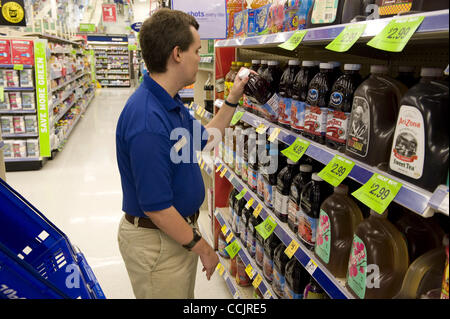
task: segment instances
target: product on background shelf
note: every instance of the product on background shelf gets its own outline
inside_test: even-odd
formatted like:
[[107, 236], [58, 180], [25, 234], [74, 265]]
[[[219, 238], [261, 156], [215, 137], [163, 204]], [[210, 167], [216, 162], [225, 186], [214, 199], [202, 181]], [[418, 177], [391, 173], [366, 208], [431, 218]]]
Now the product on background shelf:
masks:
[[303, 299], [304, 290], [309, 282], [310, 277], [306, 270], [300, 263], [297, 258], [293, 258], [286, 264], [285, 271], [285, 280], [284, 293], [283, 295], [284, 299]]
[[406, 86], [387, 75], [389, 70], [386, 66], [378, 65], [372, 65], [370, 69], [371, 75], [357, 89], [354, 94], [353, 103], [346, 146], [346, 154], [370, 165], [375, 166], [383, 170], [387, 170], [395, 127], [399, 106], [399, 102], [407, 90]]
[[239, 231], [242, 243], [246, 246], [246, 245], [248, 238], [248, 225], [250, 220], [250, 216], [254, 215], [253, 214], [253, 209], [252, 207], [248, 208], [244, 206], [241, 216], [239, 224]]
[[269, 24], [268, 26], [269, 18], [269, 12], [271, 5], [270, 3], [259, 8], [254, 9], [255, 15], [255, 20], [256, 24], [255, 27], [255, 31], [256, 35], [263, 35], [269, 33]]
[[2, 135], [7, 134], [14, 134], [13, 116], [2, 116], [0, 117], [0, 121], [1, 127]]
[[311, 277], [310, 282], [306, 285], [303, 296], [304, 299], [329, 299], [328, 295], [325, 292], [315, 280]]
[[280, 239], [275, 235], [277, 234], [272, 233], [265, 241], [264, 246], [263, 269], [263, 274], [266, 280], [270, 283], [272, 283], [273, 279], [274, 264], [273, 262], [274, 260], [275, 250], [280, 243], [281, 243]]
[[26, 133], [36, 133], [37, 135], [38, 130], [37, 123], [37, 119], [35, 115], [31, 115], [29, 116], [24, 116], [24, 120], [25, 130]]
[[34, 65], [33, 40], [20, 40], [12, 39], [11, 42], [11, 52], [12, 62], [13, 64], [17, 64]]
[[231, 277], [235, 277], [237, 273], [237, 261], [238, 255], [234, 256], [236, 257], [230, 259], [230, 270], [229, 270]]
[[[251, 127], [248, 130], [248, 155], [248, 184], [250, 188], [253, 192], [257, 192], [257, 186], [259, 171], [258, 165], [261, 160], [259, 150], [260, 152], [262, 145], [265, 149], [266, 146], [264, 141], [260, 138], [256, 132], [255, 128]], [[264, 146], [260, 143], [264, 142]]]
[[37, 139], [27, 139], [26, 142], [27, 157], [39, 157], [39, 143]]
[[381, 18], [397, 15], [397, 14], [406, 12], [415, 13], [425, 11], [431, 11], [447, 9], [449, 8], [449, 2], [445, 0], [435, 0], [431, 1], [423, 0], [376, 0], [376, 4], [378, 5], [379, 9], [379, 14]]
[[20, 87], [34, 87], [33, 74], [33, 73], [32, 69], [25, 69], [19, 71], [20, 85]]
[[3, 70], [4, 84], [7, 87], [19, 87], [19, 83], [20, 83], [19, 79], [19, 75], [18, 71], [14, 70]]
[[344, 64], [344, 74], [335, 81], [332, 88], [328, 108], [326, 136], [326, 145], [331, 148], [344, 152], [348, 133], [350, 116], [352, 108], [354, 93], [362, 81], [362, 79], [359, 73], [361, 66], [360, 64]]
[[0, 64], [12, 64], [10, 44], [10, 40], [8, 39], [0, 39]]
[[302, 66], [299, 71], [296, 75], [294, 79], [292, 98], [291, 115], [291, 128], [294, 132], [298, 134], [302, 134], [304, 129], [305, 116], [306, 106], [306, 102], [308, 94], [308, 88], [311, 81], [319, 71], [319, 69], [316, 65], [314, 61], [303, 61]]
[[299, 70], [300, 60], [289, 60], [288, 64], [283, 73], [280, 79], [279, 90], [279, 97], [280, 95], [279, 103], [279, 107], [278, 111], [279, 113], [278, 122], [282, 127], [290, 129], [291, 117], [291, 106], [292, 102], [293, 90], [294, 79]]
[[320, 63], [320, 72], [316, 74], [309, 84], [308, 89], [307, 103], [305, 113], [304, 135], [312, 140], [325, 145], [325, 139], [327, 123], [328, 107], [333, 81], [334, 74], [333, 73], [333, 65], [329, 63]]
[[243, 3], [246, 1], [240, 0], [227, 0], [227, 27], [228, 25], [227, 34], [227, 38], [233, 38], [234, 36], [234, 24], [235, 26], [234, 19], [235, 13], [238, 12], [242, 11], [246, 6], [247, 5]]
[[400, 109], [398, 115], [393, 138], [389, 164], [389, 173], [399, 177], [407, 181], [433, 192], [439, 184], [445, 184], [449, 165], [448, 113], [449, 95], [448, 83], [442, 80], [442, 70], [437, 68], [422, 68], [420, 82], [411, 88], [403, 97], [400, 102]]
[[233, 37], [236, 38], [241, 38], [245, 36], [245, 31], [246, 27], [245, 26], [248, 22], [248, 10], [244, 10], [234, 13], [233, 26]]
[[273, 263], [273, 276], [272, 287], [274, 291], [279, 298], [284, 298], [284, 292], [286, 281], [285, 274], [286, 266], [289, 261], [289, 257], [285, 254], [286, 246], [282, 243], [280, 243], [275, 250], [274, 258]]
[[243, 151], [242, 147], [239, 147], [244, 145], [244, 137], [243, 133], [244, 131], [244, 127], [239, 123], [235, 125], [234, 132], [234, 137], [235, 141], [234, 143], [236, 151], [235, 152], [235, 164], [234, 171], [240, 178], [242, 174], [243, 158]]
[[320, 178], [317, 173], [313, 173], [311, 180], [304, 188], [301, 193], [300, 210], [298, 224], [298, 231], [297, 236], [301, 239], [308, 249], [313, 250], [316, 243], [316, 235], [317, 225], [319, 221], [320, 213], [320, 207], [324, 200], [332, 194], [331, 186]]
[[22, 116], [13, 116], [13, 120], [14, 132], [16, 134], [21, 134], [25, 133], [25, 126], [24, 117]]
[[13, 140], [12, 143], [12, 149], [13, 157], [16, 158], [26, 158], [27, 156], [26, 140]]
[[268, 27], [270, 33], [274, 33], [281, 32], [283, 31], [284, 13], [284, 0], [273, 0], [272, 3], [271, 7], [269, 8]]
[[287, 158], [280, 153], [283, 147], [281, 143], [276, 142], [270, 144], [270, 148], [269, 155], [270, 158], [269, 167], [266, 167], [264, 174], [264, 202], [266, 206], [270, 208], [274, 207], [276, 197], [277, 177], [280, 172], [287, 164]]
[[333, 275], [338, 278], [345, 278], [347, 271], [347, 267], [354, 234], [356, 228], [363, 219], [361, 211], [357, 205], [348, 195], [348, 187], [342, 184], [334, 188], [334, 193], [323, 202], [320, 208], [320, 215], [317, 227], [315, 249], [315, 253]]
[[341, 63], [337, 61], [329, 61], [328, 63], [332, 65], [333, 65], [333, 69], [332, 84], [334, 84], [337, 79], [344, 74], [343, 73], [341, 70]]
[[27, 110], [34, 110], [35, 108], [35, 97], [34, 92], [23, 92], [21, 93], [22, 105], [22, 109]]
[[242, 149], [243, 154], [243, 158], [241, 170], [241, 176], [243, 181], [247, 183], [248, 181], [248, 140], [249, 132], [251, 129], [249, 125], [245, 123], [243, 123], [243, 133], [244, 137], [243, 144], [243, 151]]
[[415, 67], [411, 66], [399, 66], [398, 70], [398, 74], [396, 78], [399, 82], [403, 83], [408, 89], [415, 85], [419, 82], [420, 79], [415, 77]]
[[13, 158], [12, 147], [12, 140], [4, 140], [4, 145], [2, 149], [4, 158], [6, 159]]
[[293, 178], [289, 193], [288, 216], [288, 225], [291, 230], [296, 234], [298, 230], [298, 227], [300, 208], [301, 193], [304, 187], [311, 181], [312, 173], [312, 166], [307, 164], [303, 164], [299, 166], [299, 173]]
[[309, 11], [313, 3], [313, 0], [285, 0], [284, 9], [284, 15], [283, 32], [294, 31], [300, 29], [304, 29], [306, 26], [306, 22]]
[[277, 185], [275, 191], [276, 192], [274, 204], [274, 212], [277, 217], [283, 222], [288, 222], [288, 214], [289, 196], [292, 182], [295, 176], [298, 171], [298, 163], [288, 159], [287, 162], [287, 166], [282, 169], [277, 176]]
[[12, 92], [8, 93], [8, 98], [11, 111], [12, 110], [20, 110], [22, 109], [22, 105], [21, 94], [18, 92]]
[[[257, 114], [256, 106], [254, 105], [253, 104], [251, 100], [244, 94], [243, 99], [243, 105], [245, 110], [251, 113]], [[260, 66], [261, 61], [254, 59], [256, 60], [252, 60], [251, 66], [247, 68], [255, 72], [257, 72]]]
[[362, 0], [315, 0], [310, 11], [309, 12], [307, 20], [307, 28], [313, 28], [332, 25], [348, 23], [355, 17], [364, 13], [363, 9], [361, 5]]
[[251, 285], [251, 281], [245, 270], [246, 269], [246, 265], [243, 262], [239, 255], [236, 256], [237, 262], [237, 270], [235, 278], [238, 285], [241, 286], [245, 287]]
[[239, 226], [241, 221], [240, 221], [242, 214], [242, 210], [243, 210], [246, 203], [246, 201], [244, 197], [243, 196], [240, 200], [236, 200], [234, 204], [234, 208], [235, 212], [233, 225], [234, 225], [233, 231], [234, 235], [238, 238], [240, 238], [241, 235]]
[[258, 145], [258, 153], [261, 159], [258, 168], [257, 192], [258, 197], [264, 202], [265, 190], [265, 179], [264, 175], [267, 175], [266, 170], [270, 168], [271, 163], [270, 160], [272, 160], [270, 147], [271, 147], [267, 134], [263, 134], [263, 139], [261, 135], [259, 136], [261, 144]]
[[346, 287], [356, 298], [365, 299], [389, 299], [395, 296], [400, 290], [404, 277], [409, 265], [407, 244], [403, 236], [397, 228], [387, 219], [388, 210], [381, 214], [371, 210], [370, 216], [361, 222], [354, 233], [346, 281]]

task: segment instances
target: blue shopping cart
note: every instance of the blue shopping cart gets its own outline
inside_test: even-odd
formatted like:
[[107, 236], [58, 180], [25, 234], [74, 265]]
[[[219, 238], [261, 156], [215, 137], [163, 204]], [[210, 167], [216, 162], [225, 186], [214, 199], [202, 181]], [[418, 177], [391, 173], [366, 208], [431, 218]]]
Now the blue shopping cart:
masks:
[[0, 299], [62, 299], [66, 298], [75, 299], [105, 299], [104, 294], [95, 276], [81, 251], [72, 245], [66, 235], [61, 231], [16, 191], [0, 178]]

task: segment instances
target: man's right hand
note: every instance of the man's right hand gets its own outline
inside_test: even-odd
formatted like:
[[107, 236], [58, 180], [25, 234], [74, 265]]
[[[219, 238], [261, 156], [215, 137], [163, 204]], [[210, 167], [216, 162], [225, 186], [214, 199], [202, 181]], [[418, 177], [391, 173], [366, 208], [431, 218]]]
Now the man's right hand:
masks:
[[203, 272], [206, 272], [206, 276], [209, 281], [216, 268], [218, 263], [219, 263], [219, 259], [216, 253], [210, 245], [202, 238], [193, 248], [192, 251], [198, 254], [202, 263], [203, 267]]

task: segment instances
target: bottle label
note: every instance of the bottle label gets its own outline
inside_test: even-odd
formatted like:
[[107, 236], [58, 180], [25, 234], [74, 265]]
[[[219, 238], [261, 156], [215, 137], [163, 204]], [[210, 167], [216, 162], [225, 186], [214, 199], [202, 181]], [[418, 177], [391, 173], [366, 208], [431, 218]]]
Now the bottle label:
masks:
[[354, 97], [353, 103], [353, 107], [350, 118], [349, 131], [347, 140], [346, 149], [350, 152], [357, 154], [358, 156], [365, 157], [367, 156], [370, 140], [370, 114], [369, 105], [366, 99], [359, 97]]
[[282, 297], [284, 296], [285, 278], [282, 274], [275, 269], [273, 271], [274, 273], [272, 286], [274, 291], [275, 291], [278, 296]]
[[246, 223], [245, 217], [241, 216], [239, 220], [238, 229], [238, 233], [239, 233], [241, 238], [243, 242], [246, 242], [246, 230], [245, 221]]
[[267, 280], [271, 282], [273, 281], [273, 262], [265, 252], [264, 251], [263, 264], [263, 268], [264, 274]]
[[251, 188], [256, 190], [257, 188], [258, 176], [258, 172], [254, 170], [250, 167], [248, 169], [248, 183]]
[[394, 136], [390, 159], [390, 168], [395, 171], [402, 174], [415, 179], [421, 178], [423, 171], [425, 152], [425, 133], [423, 116], [417, 108], [410, 106], [402, 105], [400, 109]]
[[275, 198], [274, 207], [275, 211], [277, 212], [281, 215], [288, 215], [288, 205], [289, 197], [286, 195], [282, 195], [277, 189]]
[[264, 248], [259, 241], [256, 241], [256, 247], [255, 258], [258, 265], [261, 266], [263, 265], [264, 255]]
[[262, 109], [268, 112], [271, 117], [278, 117], [279, 107], [279, 103], [280, 97], [276, 94], [274, 94], [265, 104], [261, 106]]
[[325, 211], [321, 209], [320, 213], [319, 222], [317, 229], [317, 233], [315, 249], [315, 253], [327, 264], [329, 263], [331, 244], [331, 238], [330, 221], [329, 217]]
[[280, 98], [279, 107], [279, 114], [278, 121], [283, 124], [289, 125], [290, 124], [291, 116], [291, 111], [292, 99], [290, 98]]
[[299, 224], [298, 229], [298, 233], [300, 237], [304, 242], [310, 245], [314, 245], [315, 244], [316, 234], [317, 218], [312, 218], [305, 213], [301, 212], [299, 221], [298, 222]]
[[314, 135], [321, 136], [325, 136], [326, 132], [328, 109], [326, 108], [322, 108], [315, 106], [311, 106], [307, 105], [305, 113], [305, 121], [304, 130]]
[[352, 248], [348, 266], [347, 279], [348, 285], [352, 290], [360, 299], [364, 299], [365, 295], [366, 285], [366, 277], [367, 257], [366, 248], [364, 243], [355, 233], [353, 240]]
[[342, 112], [340, 111], [328, 110], [327, 121], [326, 138], [334, 141], [341, 144], [345, 144], [347, 139], [348, 133], [348, 127], [349, 123], [350, 113]]
[[305, 116], [305, 112], [306, 104], [303, 102], [292, 99], [291, 112], [291, 127], [297, 130], [303, 130], [304, 128]]
[[257, 187], [257, 194], [262, 198], [264, 198], [264, 189], [265, 187], [264, 182], [264, 178], [262, 170], [260, 170], [258, 174]]
[[339, 0], [323, 0], [321, 1], [315, 1], [313, 10], [311, 18], [311, 22], [314, 24], [324, 24], [333, 23], [336, 18], [338, 8]]
[[226, 258], [229, 258], [229, 254], [228, 253], [225, 249], [226, 246], [228, 245], [223, 237], [219, 235], [218, 242], [218, 250], [220, 255]]
[[269, 208], [273, 207], [273, 186], [268, 183], [265, 183], [264, 200], [265, 203]]
[[242, 178], [244, 182], [248, 182], [248, 163], [245, 161], [244, 160], [242, 164], [242, 168], [241, 172]]
[[293, 224], [296, 227], [298, 227], [297, 216], [299, 208], [299, 207], [296, 202], [290, 199], [289, 201], [288, 208], [288, 219], [292, 225]]
[[286, 283], [284, 287], [284, 298], [287, 299], [303, 299], [303, 294], [298, 294], [293, 291], [289, 286], [287, 283]]

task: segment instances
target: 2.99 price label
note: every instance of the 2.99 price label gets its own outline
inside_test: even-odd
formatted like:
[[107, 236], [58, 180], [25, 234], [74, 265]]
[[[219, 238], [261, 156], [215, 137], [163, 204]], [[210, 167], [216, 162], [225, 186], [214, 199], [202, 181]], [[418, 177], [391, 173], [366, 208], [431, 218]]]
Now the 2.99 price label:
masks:
[[348, 176], [352, 169], [355, 164], [353, 161], [344, 158], [336, 154], [335, 157], [319, 172], [318, 176], [333, 186], [336, 187]]
[[361, 36], [364, 32], [366, 28], [366, 24], [358, 24], [346, 26], [342, 32], [329, 44], [326, 47], [326, 49], [338, 52], [344, 52], [349, 50], [356, 42]]
[[360, 188], [351, 194], [352, 195], [373, 210], [380, 214], [382, 214], [394, 199], [402, 186], [402, 184], [385, 177], [376, 173]]

